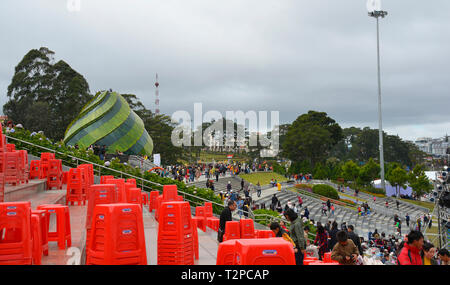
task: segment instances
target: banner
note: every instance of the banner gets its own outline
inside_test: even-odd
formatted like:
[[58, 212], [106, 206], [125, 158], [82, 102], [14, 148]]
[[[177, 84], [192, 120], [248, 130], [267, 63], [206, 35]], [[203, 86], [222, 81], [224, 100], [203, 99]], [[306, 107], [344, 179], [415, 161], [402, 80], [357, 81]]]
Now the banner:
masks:
[[161, 159], [160, 154], [154, 154], [154, 164], [160, 167], [161, 165]]

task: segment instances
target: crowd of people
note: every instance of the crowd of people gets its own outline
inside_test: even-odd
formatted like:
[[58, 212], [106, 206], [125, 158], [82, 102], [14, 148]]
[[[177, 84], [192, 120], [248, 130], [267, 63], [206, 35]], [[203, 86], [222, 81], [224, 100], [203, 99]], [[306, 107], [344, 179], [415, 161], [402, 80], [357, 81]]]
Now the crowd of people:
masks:
[[[309, 219], [308, 210], [305, 206], [305, 213], [301, 214], [295, 211], [292, 203], [289, 202], [281, 212], [282, 216], [291, 224], [289, 229], [282, 221], [270, 223], [270, 228], [274, 233], [276, 237], [282, 237], [293, 245], [297, 264], [301, 265], [306, 254], [316, 256], [322, 261], [326, 252], [331, 252], [331, 258], [343, 265], [359, 265], [366, 264], [369, 256], [374, 264], [395, 265], [449, 265], [449, 251], [444, 248], [438, 250], [434, 245], [425, 239], [422, 233], [416, 230], [411, 231], [405, 237], [400, 234], [387, 235], [383, 232], [379, 233], [377, 229], [373, 232], [369, 232], [367, 239], [359, 236], [354, 229], [354, 225], [347, 225], [346, 221], [340, 225], [335, 221], [329, 221], [324, 225]], [[220, 218], [220, 227], [218, 239], [221, 243], [226, 221], [231, 221], [231, 217], [223, 214], [242, 208], [239, 196], [232, 194], [230, 199], [226, 199], [226, 207]], [[309, 239], [310, 225], [315, 225], [316, 230], [315, 239]], [[275, 194], [272, 198], [272, 204], [280, 205]], [[247, 209], [251, 204], [251, 198], [246, 200]], [[394, 221], [400, 220], [396, 216]]]

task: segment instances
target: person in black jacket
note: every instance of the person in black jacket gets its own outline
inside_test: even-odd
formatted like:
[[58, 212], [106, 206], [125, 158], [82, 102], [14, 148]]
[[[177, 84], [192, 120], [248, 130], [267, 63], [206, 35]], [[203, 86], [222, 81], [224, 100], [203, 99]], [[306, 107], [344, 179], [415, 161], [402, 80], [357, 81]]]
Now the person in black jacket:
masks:
[[228, 206], [224, 208], [224, 209], [221, 213], [220, 217], [218, 233], [218, 241], [221, 242], [223, 241], [223, 237], [225, 230], [225, 226], [227, 221], [232, 221], [232, 213], [235, 209], [236, 211], [237, 206], [236, 202], [232, 200], [229, 200], [228, 205]]
[[363, 255], [363, 251], [360, 240], [359, 236], [354, 232], [354, 228], [353, 225], [350, 225], [347, 227], [348, 231], [348, 238], [352, 240], [358, 249], [360, 255]]
[[330, 239], [328, 244], [330, 249], [333, 249], [335, 245], [337, 242], [337, 236], [336, 236], [339, 231], [337, 222], [335, 220], [332, 224], [332, 227], [329, 233], [329, 239]]

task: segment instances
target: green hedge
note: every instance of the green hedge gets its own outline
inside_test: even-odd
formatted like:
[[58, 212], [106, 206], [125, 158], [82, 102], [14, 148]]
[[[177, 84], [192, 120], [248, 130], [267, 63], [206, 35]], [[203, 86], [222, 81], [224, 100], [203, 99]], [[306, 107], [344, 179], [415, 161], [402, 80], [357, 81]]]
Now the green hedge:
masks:
[[317, 184], [319, 185], [314, 185], [312, 189], [313, 193], [321, 195], [332, 199], [339, 200], [339, 195], [337, 191], [332, 187], [328, 185], [322, 184]]

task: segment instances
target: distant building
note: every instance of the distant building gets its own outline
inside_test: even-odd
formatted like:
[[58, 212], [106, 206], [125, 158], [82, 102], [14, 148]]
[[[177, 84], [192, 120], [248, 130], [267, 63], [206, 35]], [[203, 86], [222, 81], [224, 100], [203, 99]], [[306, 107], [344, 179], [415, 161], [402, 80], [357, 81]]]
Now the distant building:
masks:
[[450, 148], [450, 144], [448, 135], [444, 136], [446, 137], [436, 139], [425, 137], [418, 138], [414, 143], [420, 150], [428, 154], [436, 156], [445, 156], [450, 153], [449, 152]]

